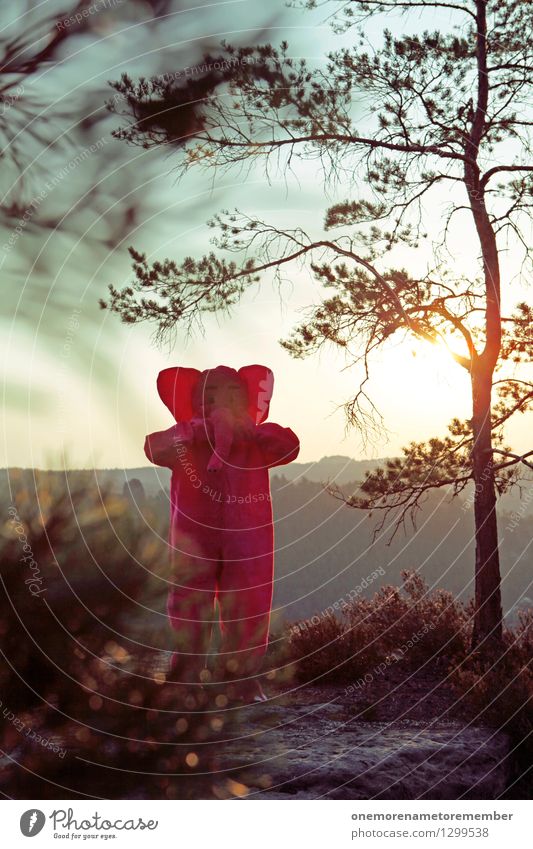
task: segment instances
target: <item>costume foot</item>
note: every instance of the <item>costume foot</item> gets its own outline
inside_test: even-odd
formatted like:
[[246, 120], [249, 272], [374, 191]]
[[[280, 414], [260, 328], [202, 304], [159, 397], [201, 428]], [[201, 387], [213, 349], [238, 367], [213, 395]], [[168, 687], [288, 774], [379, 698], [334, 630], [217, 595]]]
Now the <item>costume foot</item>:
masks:
[[225, 690], [225, 694], [230, 702], [242, 704], [249, 704], [268, 701], [268, 698], [261, 685], [258, 681], [246, 681], [244, 682], [228, 684]]
[[258, 680], [254, 684], [255, 693], [253, 699], [254, 702], [263, 702], [268, 701], [268, 697], [264, 691]]

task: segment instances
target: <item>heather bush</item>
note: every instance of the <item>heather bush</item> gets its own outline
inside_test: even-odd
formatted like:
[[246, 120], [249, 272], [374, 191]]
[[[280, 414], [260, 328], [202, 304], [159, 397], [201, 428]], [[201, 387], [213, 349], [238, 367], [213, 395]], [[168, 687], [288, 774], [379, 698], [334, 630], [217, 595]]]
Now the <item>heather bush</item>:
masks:
[[450, 592], [440, 589], [431, 591], [422, 577], [414, 571], [403, 571], [402, 576], [402, 587], [387, 585], [380, 588], [371, 599], [357, 598], [345, 604], [339, 618], [329, 615], [320, 617], [318, 622], [304, 622], [292, 624], [288, 629], [285, 661], [294, 664], [296, 677], [301, 681], [346, 682], [360, 677], [391, 656], [400, 657], [406, 668], [417, 668], [423, 663], [465, 654], [469, 636], [469, 618], [465, 606], [456, 600]]
[[472, 721], [485, 723], [509, 733], [514, 747], [520, 750], [520, 759], [526, 759], [529, 770], [533, 761], [533, 609], [518, 612], [518, 625], [513, 628], [504, 628], [502, 653], [489, 661], [477, 653], [456, 659], [449, 667], [450, 681], [463, 710]]
[[324, 681], [334, 680], [340, 676], [339, 663], [342, 659], [339, 653], [339, 648], [343, 633], [342, 623], [334, 616], [329, 614], [320, 617], [319, 623], [303, 623], [290, 626], [287, 635], [286, 650], [279, 653], [277, 657], [271, 660], [271, 666], [280, 666], [289, 665], [300, 681], [313, 681], [318, 678]]

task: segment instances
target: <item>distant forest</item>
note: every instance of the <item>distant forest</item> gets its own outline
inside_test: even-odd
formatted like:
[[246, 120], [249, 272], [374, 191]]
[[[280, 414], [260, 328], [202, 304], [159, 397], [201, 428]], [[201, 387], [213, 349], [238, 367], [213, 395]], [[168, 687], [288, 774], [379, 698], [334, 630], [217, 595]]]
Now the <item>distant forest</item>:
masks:
[[[284, 476], [272, 475], [272, 492], [276, 534], [276, 573], [273, 625], [312, 617], [356, 592], [368, 597], [384, 584], [401, 584], [401, 569], [417, 569], [431, 586], [449, 589], [465, 601], [473, 595], [473, 573], [469, 567], [473, 556], [472, 525], [467, 493], [452, 501], [444, 492], [430, 493], [417, 519], [415, 531], [409, 524], [388, 544], [392, 528], [384, 528], [373, 543], [373, 534], [378, 518], [347, 507], [327, 493], [319, 481], [298, 477], [304, 464], [294, 464], [286, 467]], [[105, 492], [111, 489], [118, 495], [130, 499], [132, 520], [149, 523], [159, 537], [167, 537], [169, 470], [147, 467], [142, 469], [53, 472], [35, 472], [39, 477], [65, 478], [65, 485], [72, 491], [81, 486]], [[502, 499], [499, 520], [501, 539], [503, 607], [508, 622], [515, 622], [517, 608], [531, 606], [533, 593], [530, 588], [532, 556], [530, 542], [533, 537], [533, 501], [523, 496], [533, 488], [533, 482], [522, 489], [522, 503], [518, 490]], [[340, 481], [349, 458], [326, 458], [312, 467], [311, 474], [332, 478], [338, 473]], [[10, 470], [10, 474], [21, 475], [30, 500], [35, 490], [33, 470]], [[7, 475], [4, 469], [0, 498], [4, 514], [10, 501]], [[364, 580], [379, 568], [380, 574], [364, 586]], [[343, 488], [350, 493], [358, 484], [343, 483]]]

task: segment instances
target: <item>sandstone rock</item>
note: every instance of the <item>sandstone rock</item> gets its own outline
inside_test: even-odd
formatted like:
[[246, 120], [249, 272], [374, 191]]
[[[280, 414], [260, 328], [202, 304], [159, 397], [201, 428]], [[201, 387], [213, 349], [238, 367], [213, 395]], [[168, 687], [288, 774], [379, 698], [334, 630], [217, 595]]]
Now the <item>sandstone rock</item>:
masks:
[[226, 770], [231, 764], [241, 771], [241, 779], [250, 789], [250, 798], [317, 799], [494, 799], [504, 792], [508, 778], [507, 756], [510, 748], [507, 736], [488, 727], [472, 726], [456, 721], [429, 721], [397, 720], [393, 722], [368, 722], [354, 719], [350, 706], [331, 700], [322, 702], [255, 705], [242, 709], [234, 731], [235, 738], [221, 747]]

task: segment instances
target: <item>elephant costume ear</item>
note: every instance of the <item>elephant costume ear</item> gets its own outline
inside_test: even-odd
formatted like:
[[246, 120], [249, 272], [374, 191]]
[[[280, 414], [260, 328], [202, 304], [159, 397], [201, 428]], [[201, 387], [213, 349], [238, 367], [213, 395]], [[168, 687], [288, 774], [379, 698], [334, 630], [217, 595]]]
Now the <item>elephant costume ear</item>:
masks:
[[253, 421], [257, 424], [264, 422], [268, 416], [269, 410], [269, 404], [272, 397], [274, 384], [274, 376], [272, 371], [268, 367], [260, 365], [252, 365], [241, 368], [238, 372], [239, 376], [246, 384], [248, 392], [248, 412]]
[[157, 388], [161, 399], [173, 415], [177, 422], [184, 422], [190, 420], [193, 416], [192, 397], [194, 389], [201, 376], [201, 372], [195, 368], [177, 367], [172, 367], [161, 371], [157, 379]]

